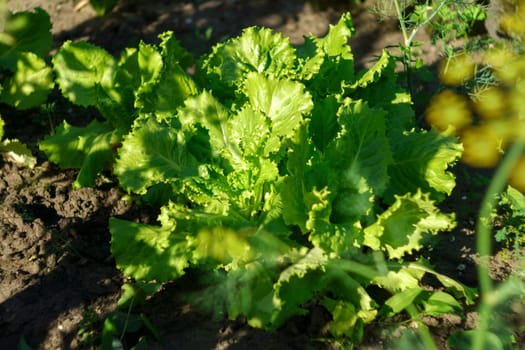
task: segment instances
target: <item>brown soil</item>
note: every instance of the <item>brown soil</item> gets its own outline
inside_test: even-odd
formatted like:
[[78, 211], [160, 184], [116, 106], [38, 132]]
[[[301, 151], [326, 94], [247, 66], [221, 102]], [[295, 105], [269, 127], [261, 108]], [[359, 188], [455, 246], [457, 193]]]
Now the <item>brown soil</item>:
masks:
[[[76, 175], [74, 170], [64, 171], [45, 161], [35, 145], [57, 123], [52, 117], [48, 119], [39, 111], [17, 112], [2, 106], [2, 116], [6, 122], [6, 137], [19, 139], [28, 144], [39, 157], [38, 165], [33, 169], [20, 167], [6, 160], [0, 162], [0, 349], [15, 349], [22, 339], [32, 348], [47, 349], [86, 348], [79, 334], [80, 327], [88, 324], [87, 330], [99, 329], [105, 316], [115, 309], [124, 277], [116, 268], [109, 251], [108, 218], [117, 215], [149, 222], [153, 216], [146, 210], [139, 210], [121, 200], [122, 193], [110, 182], [101, 180], [95, 188], [72, 190], [71, 185]], [[296, 44], [301, 44], [303, 34], [323, 35], [344, 11], [351, 11], [358, 33], [350, 42], [359, 66], [367, 66], [383, 47], [397, 44], [402, 40], [395, 21], [390, 20], [380, 23], [362, 6], [350, 5], [349, 1], [325, 1], [323, 5], [298, 0], [278, 1], [266, 0], [122, 1], [112, 13], [103, 18], [97, 17], [88, 5], [75, 12], [73, 0], [28, 0], [9, 2], [12, 10], [32, 9], [39, 5], [51, 14], [57, 47], [65, 40], [86, 39], [116, 54], [123, 48], [139, 41], [155, 42], [157, 34], [172, 29], [183, 45], [197, 55], [207, 51], [216, 42], [230, 36], [239, 34], [242, 28], [253, 25], [267, 26], [282, 32]], [[293, 319], [280, 331], [273, 333], [252, 329], [241, 320], [234, 322], [212, 319], [209, 315], [194, 310], [180, 299], [181, 290], [190, 288], [191, 279], [184, 279], [165, 287], [140, 309], [160, 331], [162, 342], [154, 342], [153, 349], [278, 349], [335, 348], [334, 344], [311, 340], [323, 337], [323, 326], [327, 320], [322, 311], [314, 309], [309, 317]], [[472, 286], [476, 285], [474, 237], [472, 227], [483, 184], [475, 189], [462, 187], [460, 182], [458, 188], [448, 202], [450, 211], [460, 207], [458, 230], [439, 240], [428, 254], [439, 271]], [[475, 328], [476, 313], [469, 309], [463, 319], [454, 317], [426, 320], [444, 350], [444, 340], [453, 330]], [[369, 331], [362, 349], [379, 349], [389, 338], [379, 326]], [[513, 268], [507, 258], [495, 259], [494, 279], [503, 279]], [[61, 111], [71, 123], [80, 123], [92, 117], [66, 106]], [[439, 51], [433, 46], [423, 46], [423, 58], [430, 66], [439, 59]], [[59, 99], [58, 108], [63, 108]]]

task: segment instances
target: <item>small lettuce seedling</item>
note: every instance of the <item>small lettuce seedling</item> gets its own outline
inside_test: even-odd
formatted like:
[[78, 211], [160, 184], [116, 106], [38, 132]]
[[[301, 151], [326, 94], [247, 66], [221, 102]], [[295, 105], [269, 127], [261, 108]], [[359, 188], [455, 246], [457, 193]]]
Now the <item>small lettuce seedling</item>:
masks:
[[0, 101], [20, 109], [25, 109], [38, 106], [45, 102], [54, 85], [52, 70], [46, 62], [52, 44], [51, 25], [49, 15], [42, 9], [36, 8], [34, 12], [25, 11], [16, 13], [8, 12], [0, 36]]

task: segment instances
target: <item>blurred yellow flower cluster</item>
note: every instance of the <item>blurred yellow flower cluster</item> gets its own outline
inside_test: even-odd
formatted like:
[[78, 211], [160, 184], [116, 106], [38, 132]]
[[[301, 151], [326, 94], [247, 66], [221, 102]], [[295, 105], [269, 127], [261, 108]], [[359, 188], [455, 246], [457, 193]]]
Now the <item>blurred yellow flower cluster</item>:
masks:
[[517, 1], [516, 9], [514, 13], [506, 13], [501, 19], [500, 23], [500, 27], [504, 32], [513, 37], [523, 42], [525, 41], [525, 2], [521, 0]]
[[[525, 53], [525, 46], [525, 1], [521, 1], [514, 14], [504, 16], [501, 26], [514, 41], [520, 44], [521, 50], [514, 49], [510, 43], [502, 42], [480, 54], [463, 53], [443, 61], [439, 68], [440, 79], [448, 88], [437, 94], [431, 101], [426, 113], [427, 122], [432, 126], [442, 131], [452, 132], [460, 138], [464, 148], [462, 161], [471, 166], [488, 168], [497, 166], [509, 145], [518, 142], [525, 143]], [[473, 79], [477, 70], [482, 68], [489, 70], [494, 80], [491, 84], [473, 84], [477, 86], [467, 95], [459, 92], [458, 87]], [[525, 193], [525, 153], [514, 167], [509, 180], [512, 186]]]

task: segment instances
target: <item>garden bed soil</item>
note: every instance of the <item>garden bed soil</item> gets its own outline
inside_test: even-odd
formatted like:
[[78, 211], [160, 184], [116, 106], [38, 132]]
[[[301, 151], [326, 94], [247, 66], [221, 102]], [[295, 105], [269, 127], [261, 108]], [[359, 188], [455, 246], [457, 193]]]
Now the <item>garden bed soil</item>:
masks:
[[[0, 349], [14, 349], [22, 341], [34, 349], [85, 348], [89, 346], [89, 335], [99, 330], [106, 315], [115, 310], [125, 278], [116, 268], [109, 250], [108, 218], [114, 215], [142, 222], [155, 222], [155, 211], [137, 208], [121, 199], [123, 195], [110, 179], [101, 179], [94, 188], [71, 189], [77, 172], [73, 170], [63, 170], [47, 162], [35, 144], [64, 118], [73, 124], [81, 124], [93, 117], [88, 110], [74, 110], [57, 96], [54, 113], [45, 113], [41, 110], [18, 112], [2, 106], [7, 138], [16, 138], [26, 143], [39, 158], [37, 166], [31, 169], [20, 166], [6, 159], [0, 161]], [[215, 42], [240, 33], [242, 28], [253, 25], [270, 27], [291, 38], [292, 43], [300, 45], [304, 34], [324, 35], [330, 24], [338, 20], [342, 12], [350, 10], [357, 30], [351, 44], [358, 66], [368, 66], [384, 47], [398, 44], [402, 39], [395, 21], [387, 20], [381, 23], [361, 5], [350, 5], [348, 1], [325, 1], [322, 5], [297, 0], [279, 1], [264, 0], [242, 1], [231, 0], [189, 1], [122, 1], [112, 13], [103, 18], [97, 17], [88, 5], [75, 10], [76, 3], [70, 0], [28, 0], [9, 3], [12, 10], [32, 9], [39, 5], [51, 14], [56, 47], [66, 40], [86, 39], [116, 54], [124, 47], [134, 45], [140, 40], [155, 42], [157, 34], [172, 29], [184, 46], [197, 55], [207, 51]], [[279, 331], [270, 333], [250, 328], [243, 320], [231, 321], [213, 319], [210, 315], [196, 310], [182, 300], [181, 295], [194, 287], [190, 276], [165, 287], [136, 312], [144, 313], [160, 332], [162, 340], [151, 344], [155, 349], [280, 349], [335, 348], [335, 344], [318, 340], [326, 336], [327, 317], [322, 310], [314, 308], [308, 317], [294, 318]], [[445, 211], [458, 211], [458, 229], [442, 237], [428, 254], [439, 271], [470, 286], [476, 286], [474, 221], [483, 185], [474, 189], [469, 181], [464, 187], [460, 175], [457, 188], [446, 204]], [[426, 320], [440, 346], [445, 349], [444, 341], [454, 330], [475, 328], [476, 310], [466, 310], [464, 318], [453, 316]], [[392, 334], [376, 326], [368, 329], [362, 349], [380, 349]], [[504, 279], [514, 267], [508, 256], [495, 254], [491, 270], [493, 279]], [[422, 56], [429, 66], [439, 60], [439, 52], [434, 46], [424, 46]]]

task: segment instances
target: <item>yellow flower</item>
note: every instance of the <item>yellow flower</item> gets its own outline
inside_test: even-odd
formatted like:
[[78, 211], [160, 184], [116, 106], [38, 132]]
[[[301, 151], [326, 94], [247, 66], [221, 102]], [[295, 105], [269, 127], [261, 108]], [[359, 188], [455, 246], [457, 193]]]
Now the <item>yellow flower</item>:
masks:
[[481, 117], [485, 119], [493, 119], [500, 118], [504, 117], [507, 110], [508, 103], [506, 94], [500, 89], [496, 87], [487, 87], [489, 88], [484, 88], [476, 93], [475, 104], [475, 108]]
[[525, 38], [525, 3], [521, 2], [516, 9], [515, 13], [509, 13], [503, 16], [500, 23], [500, 27], [503, 31], [512, 36], [523, 39]]
[[484, 54], [482, 61], [482, 63], [491, 67], [495, 69], [499, 69], [516, 59], [516, 55], [508, 48], [504, 46], [500, 46], [487, 50]]
[[472, 119], [472, 114], [469, 107], [469, 103], [467, 98], [461, 95], [457, 94], [450, 90], [445, 90], [432, 98], [426, 113], [427, 122], [431, 125], [442, 131], [447, 130], [451, 125], [455, 130], [460, 130], [471, 123]]
[[516, 84], [519, 80], [520, 81], [525, 74], [525, 57], [520, 56], [503, 68], [496, 72], [497, 77], [502, 81], [510, 85]]
[[501, 46], [490, 50], [486, 52], [482, 62], [491, 67], [497, 79], [506, 84], [511, 86], [521, 79], [525, 73], [525, 56], [515, 54], [510, 47]]
[[502, 141], [491, 129], [487, 124], [466, 129], [461, 135], [461, 140], [464, 147], [464, 151], [462, 157], [463, 162], [471, 166], [485, 168], [495, 167], [500, 160], [501, 156]]
[[513, 113], [516, 118], [520, 119], [525, 120], [525, 81], [518, 81], [513, 87], [509, 96], [510, 101], [509, 103], [512, 108]]
[[507, 123], [508, 127], [507, 138], [509, 142], [525, 142], [525, 118], [521, 119], [522, 120], [518, 119], [515, 118], [510, 120]]
[[514, 167], [510, 175], [509, 180], [509, 184], [513, 187], [525, 194], [525, 156], [522, 156], [517, 162]]
[[461, 54], [441, 61], [439, 68], [439, 75], [440, 79], [443, 83], [447, 85], [458, 86], [465, 82], [473, 77], [475, 70], [475, 65], [473, 60], [471, 56], [466, 54]]

